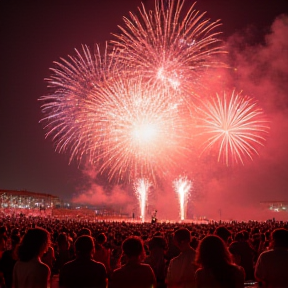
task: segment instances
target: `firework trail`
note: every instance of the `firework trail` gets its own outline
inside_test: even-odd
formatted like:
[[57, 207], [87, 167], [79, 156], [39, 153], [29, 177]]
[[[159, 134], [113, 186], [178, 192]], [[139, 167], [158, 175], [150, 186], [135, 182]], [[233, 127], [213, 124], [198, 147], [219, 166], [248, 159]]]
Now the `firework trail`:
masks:
[[180, 218], [181, 220], [185, 220], [187, 204], [189, 193], [192, 187], [192, 182], [185, 177], [179, 177], [178, 179], [174, 180], [173, 184], [175, 191], [178, 195], [180, 210]]
[[140, 209], [141, 213], [141, 220], [143, 224], [145, 221], [145, 211], [148, 198], [148, 191], [151, 185], [151, 184], [147, 179], [141, 178], [143, 179], [137, 179], [134, 184], [134, 188], [137, 196], [139, 200]]
[[220, 32], [215, 32], [219, 25], [219, 21], [212, 22], [208, 19], [204, 18], [205, 13], [200, 13], [194, 9], [195, 3], [189, 8], [187, 13], [183, 15], [184, 11], [183, 7], [185, 1], [179, 0], [173, 1], [155, 0], [155, 10], [148, 12], [143, 4], [138, 9], [140, 17], [130, 12], [130, 19], [124, 17], [125, 26], [119, 26], [122, 32], [120, 35], [113, 35], [117, 38], [112, 42], [120, 51], [118, 56], [119, 60], [127, 64], [130, 68], [130, 74], [142, 74], [151, 85], [162, 83], [163, 90], [167, 86], [182, 91], [189, 92], [189, 97], [195, 94], [195, 89], [199, 86], [200, 82], [201, 74], [209, 68], [214, 67], [219, 67], [220, 63], [213, 58], [216, 54], [223, 53], [223, 49], [220, 45], [220, 41], [217, 37]]
[[199, 127], [204, 135], [209, 137], [204, 144], [204, 151], [209, 148], [216, 147], [218, 151], [218, 162], [222, 158], [227, 166], [232, 162], [244, 164], [244, 157], [248, 156], [251, 160], [253, 155], [258, 153], [256, 146], [263, 145], [265, 138], [269, 130], [268, 122], [262, 109], [257, 107], [257, 103], [247, 96], [243, 96], [239, 93], [237, 94], [234, 89], [231, 96], [227, 96], [225, 92], [222, 97], [216, 94], [216, 99], [212, 98], [205, 103], [204, 108], [199, 108], [198, 112], [201, 112]]

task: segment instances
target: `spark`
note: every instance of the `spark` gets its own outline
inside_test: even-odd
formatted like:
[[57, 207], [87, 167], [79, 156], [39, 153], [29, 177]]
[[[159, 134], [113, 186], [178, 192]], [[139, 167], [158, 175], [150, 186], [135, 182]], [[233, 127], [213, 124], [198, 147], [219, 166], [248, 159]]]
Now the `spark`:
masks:
[[[42, 105], [42, 111], [46, 116], [40, 121], [46, 121], [46, 137], [51, 136], [56, 145], [56, 151], [61, 152], [70, 151], [70, 160], [87, 161], [98, 167], [100, 173], [108, 173], [108, 180], [118, 182], [130, 182], [139, 177], [149, 177], [155, 184], [158, 177], [177, 163], [179, 156], [183, 157], [189, 149], [189, 144], [187, 130], [190, 126], [190, 117], [188, 111], [176, 92], [172, 90], [156, 88], [144, 82], [142, 77], [126, 78], [117, 69], [110, 73], [98, 70], [106, 69], [101, 57], [98, 53], [93, 57], [86, 46], [84, 59], [78, 52], [76, 57], [70, 57], [71, 63], [61, 66], [61, 69], [53, 70], [54, 74], [48, 81], [52, 88], [53, 93], [39, 99], [46, 102]], [[86, 89], [88, 81], [91, 85]], [[94, 72], [89, 74], [91, 68]], [[82, 80], [84, 76], [85, 86]]]
[[178, 179], [174, 180], [173, 185], [176, 192], [178, 196], [180, 209], [180, 217], [181, 221], [185, 219], [187, 207], [187, 204], [189, 193], [192, 187], [192, 181], [188, 179], [186, 178], [188, 177], [179, 177]]
[[183, 8], [185, 1], [181, 0], [172, 1], [156, 0], [154, 11], [147, 11], [143, 3], [138, 9], [138, 15], [131, 12], [129, 18], [124, 17], [124, 25], [119, 27], [122, 33], [118, 35], [114, 35], [116, 39], [111, 41], [119, 51], [118, 59], [127, 64], [131, 78], [135, 74], [142, 74], [151, 85], [162, 83], [164, 87], [171, 87], [182, 92], [188, 92], [190, 98], [195, 92], [195, 88], [200, 86], [201, 75], [209, 69], [224, 65], [214, 59], [214, 56], [225, 52], [218, 37], [220, 33], [216, 31], [220, 24], [219, 20], [213, 22], [205, 18], [205, 12], [201, 13], [194, 9], [196, 2], [187, 9], [186, 15]]
[[134, 184], [134, 188], [139, 201], [140, 210], [141, 214], [141, 220], [143, 224], [145, 221], [145, 211], [147, 204], [148, 196], [148, 192], [151, 185], [151, 184], [147, 179], [141, 178], [143, 179], [137, 179]]
[[[89, 136], [91, 140], [89, 150], [93, 160], [101, 159], [102, 163], [100, 171], [108, 170], [109, 177], [122, 179], [128, 175], [129, 181], [137, 178], [147, 177], [156, 184], [157, 176], [161, 176], [170, 168], [176, 165], [178, 160], [189, 151], [190, 147], [189, 134], [186, 133], [190, 128], [190, 118], [185, 107], [173, 93], [173, 91], [151, 89], [151, 86], [143, 82], [142, 78], [124, 79], [121, 78], [115, 81], [115, 79], [106, 86], [101, 87], [97, 93], [96, 99], [101, 98], [101, 104], [91, 105], [92, 111], [86, 111], [89, 118], [97, 123], [98, 119], [101, 119], [101, 129], [95, 127]], [[93, 107], [100, 105], [99, 111], [95, 112]], [[89, 132], [92, 127], [88, 127]], [[102, 145], [99, 151], [99, 145]]]
[[75, 56], [68, 56], [68, 59], [61, 58], [59, 62], [54, 62], [55, 67], [51, 68], [51, 77], [46, 79], [50, 95], [43, 96], [39, 99], [42, 103], [41, 108], [44, 115], [40, 122], [45, 123], [44, 129], [46, 130], [46, 138], [51, 136], [54, 143], [56, 151], [61, 152], [70, 151], [70, 162], [77, 157], [80, 159], [85, 153], [88, 138], [83, 136], [83, 126], [94, 128], [92, 121], [85, 115], [87, 106], [91, 104], [91, 98], [95, 99], [95, 93], [117, 70], [115, 62], [114, 51], [109, 52], [109, 48], [107, 45], [102, 56], [99, 45], [95, 45], [95, 49], [91, 50], [87, 45], [82, 45], [82, 51], [75, 49]]
[[200, 127], [202, 131], [202, 134], [209, 137], [204, 144], [204, 151], [208, 149], [208, 148], [217, 147], [218, 151], [218, 162], [222, 158], [228, 167], [232, 161], [244, 163], [244, 157], [247, 156], [252, 160], [253, 158], [253, 154], [258, 154], [257, 146], [263, 146], [266, 139], [265, 137], [269, 130], [268, 120], [266, 118], [262, 109], [257, 106], [257, 102], [247, 96], [242, 96], [241, 93], [236, 93], [234, 89], [230, 97], [224, 92], [222, 97], [216, 94], [216, 99], [212, 98], [205, 103], [203, 108], [199, 108], [198, 112], [201, 112], [199, 129]]

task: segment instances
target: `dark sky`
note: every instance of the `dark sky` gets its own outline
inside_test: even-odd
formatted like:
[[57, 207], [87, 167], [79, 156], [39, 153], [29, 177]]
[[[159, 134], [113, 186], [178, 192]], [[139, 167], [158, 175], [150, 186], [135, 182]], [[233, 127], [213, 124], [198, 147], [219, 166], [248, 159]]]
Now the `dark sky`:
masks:
[[[45, 139], [44, 131], [39, 123], [41, 116], [40, 104], [37, 98], [48, 93], [44, 78], [50, 75], [49, 68], [61, 57], [66, 57], [83, 44], [92, 45], [96, 43], [102, 44], [111, 38], [111, 33], [117, 32], [117, 24], [123, 25], [122, 16], [128, 16], [129, 11], [135, 12], [141, 1], [135, 0], [114, 0], [44, 1], [2, 0], [0, 4], [1, 53], [0, 104], [0, 189], [23, 190], [53, 194], [67, 199], [79, 191], [84, 176], [82, 171], [77, 168], [77, 163], [73, 162], [68, 166], [69, 155], [55, 153], [51, 139]], [[288, 162], [287, 81], [287, 48], [288, 4], [287, 0], [199, 0], [196, 5], [196, 9], [207, 12], [207, 16], [213, 20], [221, 19], [223, 38], [235, 50], [231, 53], [239, 71], [237, 82], [241, 89], [258, 96], [271, 119], [273, 129], [267, 143], [267, 148], [262, 151], [262, 155], [247, 167], [240, 167], [233, 175], [234, 182], [229, 181], [222, 176], [215, 177], [206, 185], [207, 191], [203, 192], [202, 200], [209, 199], [215, 212], [220, 207], [229, 216], [228, 209], [219, 206], [225, 206], [214, 202], [220, 193], [233, 206], [233, 200], [245, 207], [246, 203], [273, 200], [288, 200]], [[269, 84], [265, 78], [267, 73], [263, 69], [268, 66], [277, 72], [269, 76]], [[145, 6], [153, 8], [153, 0], [144, 0]], [[248, 82], [253, 74], [259, 81]], [[281, 20], [275, 21], [281, 14], [287, 14]], [[265, 58], [266, 66], [261, 66], [261, 60]], [[116, 191], [114, 195], [120, 195], [121, 191]], [[186, 0], [187, 4], [194, 1]]]

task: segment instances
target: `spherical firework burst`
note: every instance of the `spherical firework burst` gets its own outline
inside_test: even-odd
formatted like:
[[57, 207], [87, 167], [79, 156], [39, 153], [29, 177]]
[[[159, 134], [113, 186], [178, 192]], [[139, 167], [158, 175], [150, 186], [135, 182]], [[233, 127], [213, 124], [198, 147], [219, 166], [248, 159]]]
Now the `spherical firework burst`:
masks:
[[[108, 54], [108, 47], [106, 46], [102, 57], [99, 46], [97, 44], [93, 52], [86, 46], [82, 46], [82, 51], [75, 50], [77, 56], [69, 56], [68, 60], [61, 58], [60, 62], [54, 62], [55, 67], [51, 69], [52, 73], [50, 78], [46, 79], [51, 95], [43, 96], [38, 100], [45, 102], [41, 107], [45, 117], [40, 121], [45, 123], [45, 129], [47, 130], [46, 137], [51, 136], [56, 145], [56, 151], [62, 152], [69, 149], [71, 153], [70, 161], [75, 157], [81, 158], [87, 146], [86, 141], [89, 139], [83, 135], [87, 133], [88, 126], [91, 125], [91, 120], [85, 116], [86, 108], [91, 102], [92, 97], [95, 103], [95, 93], [105, 82], [110, 77], [117, 71], [115, 62], [114, 51]], [[87, 127], [83, 130], [83, 126]]]
[[258, 154], [257, 148], [264, 143], [265, 137], [269, 130], [268, 122], [262, 109], [257, 107], [257, 103], [247, 96], [242, 96], [241, 93], [235, 93], [235, 89], [229, 97], [225, 92], [222, 97], [216, 94], [216, 98], [212, 98], [204, 103], [204, 108], [199, 107], [198, 111], [200, 114], [200, 123], [199, 127], [204, 135], [210, 137], [206, 141], [204, 151], [210, 148], [216, 148], [218, 151], [218, 162], [222, 158], [227, 166], [233, 162], [240, 162], [244, 165], [244, 158], [248, 156], [251, 160], [254, 153]]
[[103, 163], [100, 167], [100, 171], [108, 170], [109, 179], [115, 178], [121, 180], [126, 178], [130, 181], [136, 178], [149, 177], [155, 184], [158, 175], [162, 176], [180, 160], [188, 152], [190, 143], [187, 132], [190, 128], [190, 124], [188, 112], [178, 101], [178, 97], [174, 97], [174, 102], [171, 102], [173, 91], [168, 94], [167, 90], [157, 89], [151, 89], [151, 86], [143, 82], [142, 78], [124, 79], [121, 78], [112, 80], [108, 85], [101, 87], [96, 93], [94, 104], [93, 100], [87, 109], [86, 117], [88, 116], [90, 120], [89, 126], [87, 128], [87, 135], [90, 139], [90, 145], [86, 150], [90, 151], [91, 159], [96, 162]]
[[[130, 182], [139, 177], [149, 177], [156, 183], [156, 178], [172, 167], [189, 148], [186, 131], [189, 127], [189, 116], [188, 111], [173, 89], [162, 89], [154, 87], [143, 81], [141, 76], [130, 79], [117, 69], [112, 56], [102, 58], [98, 49], [93, 55], [88, 48], [83, 47], [84, 57], [77, 51], [77, 57], [70, 57], [70, 61], [62, 60], [64, 64], [56, 63], [58, 68], [52, 70], [54, 74], [47, 80], [52, 91], [51, 95], [42, 97], [39, 99], [46, 102], [42, 105], [42, 112], [47, 115], [41, 120], [48, 122], [45, 127], [48, 131], [46, 136], [51, 136], [56, 145], [56, 150], [60, 152], [70, 151], [70, 161], [75, 158], [80, 161], [83, 157], [96, 165], [101, 173], [107, 173], [109, 180]], [[113, 65], [113, 69], [109, 70]]]
[[200, 13], [194, 9], [195, 3], [191, 6], [185, 15], [183, 7], [185, 1], [179, 0], [173, 1], [155, 0], [155, 10], [148, 12], [143, 4], [139, 11], [139, 17], [130, 12], [130, 18], [124, 18], [125, 26], [119, 26], [122, 32], [120, 35], [115, 35], [117, 39], [113, 42], [120, 51], [119, 55], [119, 59], [127, 64], [130, 74], [141, 74], [152, 85], [162, 83], [164, 88], [168, 86], [184, 92], [189, 92], [189, 97], [193, 94], [195, 95], [196, 88], [200, 85], [201, 74], [210, 67], [218, 67], [220, 62], [215, 60], [212, 56], [223, 52], [219, 39], [217, 37], [220, 32], [215, 32], [219, 25], [219, 21], [212, 22], [208, 19], [204, 18], [205, 13]]

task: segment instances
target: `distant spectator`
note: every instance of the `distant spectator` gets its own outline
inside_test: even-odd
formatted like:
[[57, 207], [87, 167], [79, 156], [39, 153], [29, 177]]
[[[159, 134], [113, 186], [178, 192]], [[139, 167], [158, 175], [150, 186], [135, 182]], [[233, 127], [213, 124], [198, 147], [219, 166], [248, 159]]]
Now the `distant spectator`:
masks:
[[123, 242], [122, 249], [123, 254], [126, 256], [126, 264], [119, 268], [113, 271], [109, 284], [109, 288], [155, 288], [157, 284], [156, 283], [156, 278], [152, 269], [148, 264], [141, 263], [145, 257], [145, 253], [143, 244], [142, 239], [136, 236], [129, 237]]
[[165, 252], [167, 248], [167, 244], [165, 240], [162, 236], [155, 236], [148, 242], [149, 254], [145, 259], [144, 262], [150, 265], [156, 277], [157, 281], [157, 288], [166, 287], [165, 285], [166, 267]]
[[47, 250], [43, 255], [41, 259], [41, 261], [49, 266], [51, 272], [51, 276], [53, 274], [52, 271], [54, 266], [55, 260], [55, 255], [54, 248], [50, 245], [47, 249]]
[[90, 229], [88, 228], [83, 228], [79, 231], [78, 236], [78, 237], [84, 235], [92, 236], [92, 233]]
[[105, 267], [108, 274], [110, 274], [111, 269], [110, 266], [110, 253], [111, 253], [109, 248], [107, 248], [104, 246], [107, 241], [107, 238], [105, 234], [103, 233], [101, 233], [97, 235], [96, 240], [95, 249], [94, 260], [104, 264]]
[[1, 226], [0, 229], [0, 260], [2, 256], [2, 255], [6, 249], [7, 233], [6, 235], [7, 230], [6, 232], [6, 228], [5, 226]]
[[229, 245], [229, 241], [231, 236], [231, 232], [224, 226], [220, 226], [218, 227], [217, 227], [214, 233], [214, 235], [216, 235], [220, 237], [225, 243], [227, 245]]
[[261, 253], [257, 261], [255, 268], [255, 278], [262, 283], [262, 287], [281, 288], [288, 287], [288, 229], [281, 228], [275, 229], [272, 233], [272, 241], [271, 245], [272, 249]]
[[48, 231], [42, 228], [36, 228], [32, 229], [29, 229], [22, 239], [18, 248], [18, 255], [19, 259], [16, 263], [13, 270], [13, 288], [45, 288], [49, 287], [50, 277], [51, 272], [49, 266], [45, 264], [40, 260], [43, 255], [46, 251], [49, 245], [50, 241], [50, 235]]
[[182, 288], [195, 287], [195, 279], [194, 275], [196, 270], [195, 259], [196, 252], [190, 245], [191, 236], [190, 231], [186, 228], [179, 228], [174, 234], [174, 239], [175, 245], [180, 249], [180, 254], [174, 258], [171, 259], [168, 267], [166, 280], [168, 288], [172, 287]]
[[60, 287], [71, 288], [79, 288], [83, 287], [88, 288], [105, 288], [107, 284], [107, 275], [105, 267], [102, 263], [97, 262], [92, 259], [95, 247], [94, 246], [94, 242], [92, 237], [87, 235], [82, 235], [76, 239], [75, 244], [76, 259], [66, 263], [60, 271], [59, 278], [59, 283]]
[[246, 277], [245, 279], [248, 280], [253, 280], [254, 278], [254, 273], [253, 260], [255, 253], [254, 249], [249, 245], [248, 241], [245, 241], [244, 235], [242, 231], [241, 231], [237, 233], [235, 237], [235, 241], [230, 244], [229, 249], [230, 253], [232, 254], [234, 259], [234, 263], [244, 268]]
[[198, 269], [195, 274], [196, 280], [196, 288], [211, 288], [215, 287], [228, 288], [240, 288], [244, 287], [245, 272], [243, 268], [236, 265], [232, 264], [231, 256], [224, 241], [218, 236], [214, 235], [209, 235], [202, 239], [197, 249], [196, 262], [202, 267]]
[[13, 270], [14, 266], [18, 259], [17, 252], [16, 254], [17, 245], [18, 245], [20, 241], [20, 237], [18, 235], [12, 234], [11, 237], [11, 249], [4, 251], [4, 252], [0, 261], [0, 271], [3, 272], [4, 277], [5, 281], [5, 287], [7, 288], [12, 288]]
[[65, 263], [72, 260], [74, 255], [70, 251], [70, 242], [69, 242], [67, 234], [65, 232], [58, 234], [57, 243], [57, 251], [55, 257], [55, 263], [54, 267], [55, 273], [59, 273], [59, 272]]

